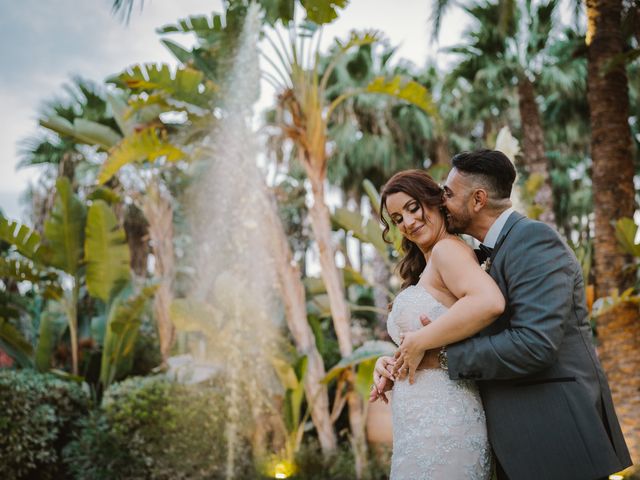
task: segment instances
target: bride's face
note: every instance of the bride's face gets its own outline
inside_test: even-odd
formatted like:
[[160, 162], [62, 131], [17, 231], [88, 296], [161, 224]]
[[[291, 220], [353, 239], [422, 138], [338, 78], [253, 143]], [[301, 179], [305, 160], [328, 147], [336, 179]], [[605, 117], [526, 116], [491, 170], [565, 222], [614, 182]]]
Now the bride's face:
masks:
[[431, 248], [435, 243], [444, 230], [444, 219], [442, 214], [439, 209], [435, 207], [423, 206], [415, 199], [407, 194], [402, 192], [390, 194], [387, 198], [386, 203], [387, 212], [392, 221], [399, 229], [403, 236], [420, 247], [421, 250], [425, 251]]

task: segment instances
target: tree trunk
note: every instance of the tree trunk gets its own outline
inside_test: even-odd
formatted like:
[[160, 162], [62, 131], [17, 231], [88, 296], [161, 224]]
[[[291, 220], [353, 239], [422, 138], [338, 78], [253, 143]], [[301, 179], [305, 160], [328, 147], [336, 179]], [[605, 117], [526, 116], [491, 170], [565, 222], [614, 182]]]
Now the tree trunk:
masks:
[[433, 150], [433, 159], [432, 166], [449, 166], [452, 156], [448, 144], [448, 139], [443, 135], [438, 135], [435, 139], [435, 144]]
[[155, 260], [155, 276], [159, 279], [160, 283], [154, 298], [154, 312], [158, 330], [160, 349], [163, 361], [167, 361], [174, 339], [175, 329], [170, 317], [170, 307], [173, 300], [173, 293], [172, 286], [174, 274], [173, 219], [173, 211], [170, 200], [164, 197], [156, 185], [151, 185], [143, 198], [142, 209], [149, 224], [148, 229], [152, 250]]
[[309, 212], [312, 230], [319, 249], [319, 257], [321, 268], [321, 275], [328, 294], [332, 318], [342, 357], [350, 356], [353, 350], [351, 338], [350, 317], [350, 311], [344, 293], [343, 280], [335, 262], [335, 250], [332, 244], [331, 233], [330, 213], [324, 198], [324, 187], [321, 179], [310, 178], [313, 195], [313, 205], [309, 208]]
[[553, 205], [553, 196], [549, 172], [549, 163], [545, 154], [544, 137], [539, 109], [535, 99], [535, 94], [533, 84], [523, 73], [518, 82], [519, 104], [523, 141], [522, 140], [523, 163], [529, 177], [536, 176], [540, 179], [541, 185], [535, 196], [534, 205], [540, 209], [538, 219], [554, 227], [556, 226]]
[[376, 326], [375, 330], [377, 339], [387, 339], [388, 337], [386, 324], [389, 301], [387, 290], [387, 286], [392, 275], [388, 265], [384, 260], [379, 252], [375, 249], [374, 257], [372, 261], [374, 285], [373, 283], [374, 301], [375, 307], [386, 313], [376, 313]]
[[326, 384], [319, 383], [326, 374], [322, 358], [316, 347], [315, 338], [307, 320], [306, 302], [304, 286], [301, 280], [299, 268], [293, 259], [292, 253], [281, 225], [274, 212], [274, 231], [278, 237], [277, 244], [279, 257], [276, 262], [286, 314], [287, 324], [296, 344], [297, 351], [308, 358], [307, 373], [305, 379], [305, 391], [307, 402], [311, 408], [311, 418], [316, 429], [322, 450], [325, 455], [336, 450], [337, 442], [330, 416], [328, 394]]
[[[319, 249], [321, 270], [321, 275], [327, 291], [333, 323], [342, 357], [347, 357], [352, 354], [353, 349], [351, 337], [350, 312], [345, 296], [342, 278], [335, 262], [335, 252], [331, 239], [331, 227], [329, 210], [325, 202], [324, 193], [323, 177], [308, 169], [307, 173], [312, 187], [313, 203], [309, 210], [310, 219], [313, 233]], [[363, 404], [355, 390], [348, 395], [349, 416], [356, 466], [356, 474], [360, 479], [366, 462], [366, 441], [364, 427]], [[314, 165], [321, 162], [309, 162]], [[353, 390], [353, 382], [350, 386]]]
[[[623, 63], [605, 73], [602, 69], [615, 57], [623, 52], [623, 40], [621, 34], [621, 0], [587, 0], [588, 31], [587, 35], [588, 57], [588, 97], [592, 135], [591, 152], [593, 163], [593, 186], [595, 222], [595, 276], [596, 296], [607, 296], [615, 289], [621, 291], [633, 285], [635, 274], [629, 267], [632, 263], [630, 256], [620, 253], [615, 236], [614, 222], [622, 217], [633, 217], [635, 208], [633, 179], [634, 171], [629, 123], [629, 102], [627, 78]], [[637, 461], [640, 457], [640, 375], [640, 324], [636, 305], [623, 304], [608, 313], [598, 317], [597, 322], [600, 358], [609, 379], [617, 412], [633, 458]]]
[[147, 222], [143, 214], [137, 206], [133, 205], [126, 206], [123, 225], [126, 235], [131, 255], [130, 261], [130, 265], [136, 276], [143, 278], [147, 275], [147, 260], [149, 251]]

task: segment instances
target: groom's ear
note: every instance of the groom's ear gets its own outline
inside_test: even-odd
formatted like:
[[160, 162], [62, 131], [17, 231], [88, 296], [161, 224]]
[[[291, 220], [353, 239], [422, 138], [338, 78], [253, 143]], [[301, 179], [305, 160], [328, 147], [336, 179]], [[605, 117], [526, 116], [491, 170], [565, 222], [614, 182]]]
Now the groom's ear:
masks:
[[472, 198], [473, 198], [473, 207], [474, 212], [478, 212], [486, 206], [488, 200], [488, 196], [486, 190], [482, 189], [476, 189], [473, 194]]

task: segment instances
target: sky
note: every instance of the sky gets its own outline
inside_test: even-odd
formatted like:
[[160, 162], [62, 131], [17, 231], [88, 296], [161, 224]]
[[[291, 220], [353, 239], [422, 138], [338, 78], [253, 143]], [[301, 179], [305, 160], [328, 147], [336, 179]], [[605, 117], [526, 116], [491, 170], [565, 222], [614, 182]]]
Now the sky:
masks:
[[[105, 78], [134, 64], [153, 62], [177, 63], [160, 42], [155, 29], [191, 15], [221, 12], [222, 0], [145, 0], [143, 11], [134, 8], [128, 25], [111, 13], [112, 0], [0, 0], [0, 104], [3, 111], [0, 133], [0, 208], [8, 218], [24, 220], [19, 202], [20, 195], [38, 175], [38, 168], [17, 169], [20, 142], [38, 132], [37, 116], [45, 101], [64, 96], [63, 85], [76, 75], [101, 83]], [[437, 49], [457, 43], [465, 23], [460, 13], [454, 12], [445, 18], [439, 44], [430, 42], [430, 0], [352, 0], [334, 23], [325, 28], [323, 39], [325, 48], [336, 38], [346, 38], [351, 30], [375, 29], [382, 31], [393, 45], [400, 45], [397, 55], [423, 67], [428, 59], [442, 58]], [[189, 38], [180, 34], [173, 39], [188, 46]]]

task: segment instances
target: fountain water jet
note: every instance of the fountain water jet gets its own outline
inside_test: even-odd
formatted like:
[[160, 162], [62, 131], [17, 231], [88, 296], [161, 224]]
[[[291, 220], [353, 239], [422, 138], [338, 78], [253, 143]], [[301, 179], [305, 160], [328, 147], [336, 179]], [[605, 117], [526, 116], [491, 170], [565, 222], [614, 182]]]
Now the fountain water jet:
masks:
[[209, 330], [208, 360], [225, 365], [221, 370], [221, 378], [226, 388], [227, 448], [226, 476], [233, 479], [239, 463], [238, 454], [243, 433], [254, 428], [253, 424], [262, 414], [273, 415], [274, 407], [269, 403], [282, 389], [271, 367], [271, 357], [277, 352], [282, 323], [282, 306], [278, 299], [276, 261], [273, 257], [277, 236], [274, 232], [273, 205], [266, 190], [263, 175], [257, 165], [258, 147], [256, 137], [250, 126], [252, 115], [252, 105], [258, 96], [260, 76], [257, 45], [260, 26], [259, 8], [255, 4], [249, 7], [245, 23], [222, 98], [221, 118], [217, 120], [212, 133], [204, 142], [202, 159], [195, 165], [194, 180], [187, 196], [186, 212], [193, 241], [191, 254], [194, 273], [188, 301], [209, 316], [205, 330]]

